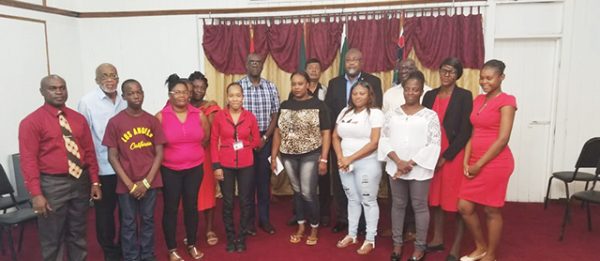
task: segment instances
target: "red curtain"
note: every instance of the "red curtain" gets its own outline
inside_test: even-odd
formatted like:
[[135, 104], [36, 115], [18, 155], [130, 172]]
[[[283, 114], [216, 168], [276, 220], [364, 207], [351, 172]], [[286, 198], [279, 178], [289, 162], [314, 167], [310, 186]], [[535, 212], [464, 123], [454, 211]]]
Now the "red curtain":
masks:
[[307, 23], [306, 28], [307, 32], [305, 41], [306, 43], [306, 49], [307, 59], [316, 58], [321, 62], [321, 66], [323, 70], [327, 69], [333, 62], [339, 50], [341, 42], [341, 37], [343, 30], [343, 24], [338, 22], [321, 22], [317, 23]]
[[424, 66], [430, 68], [438, 68], [444, 59], [451, 56], [456, 57], [462, 61], [464, 68], [479, 68], [483, 65], [484, 59], [484, 45], [482, 23], [482, 16], [480, 14], [467, 16], [459, 15], [430, 17], [432, 16], [406, 18], [404, 26], [404, 35], [406, 38], [406, 54], [413, 48], [416, 55]]
[[303, 31], [303, 25], [299, 23], [297, 24], [271, 24], [268, 30], [268, 34], [267, 41], [270, 53], [274, 60], [280, 68], [287, 72], [292, 72], [296, 71], [299, 59], [299, 54]]
[[245, 61], [249, 51], [249, 42], [250, 38], [249, 31], [249, 26], [245, 25], [237, 25], [233, 24], [229, 25], [222, 24], [212, 25], [208, 25], [204, 25], [203, 41], [202, 45], [206, 56], [214, 67], [221, 72], [232, 74], [242, 74], [246, 72]]
[[269, 48], [267, 42], [267, 38], [269, 27], [265, 24], [254, 24], [256, 25], [252, 25], [254, 34], [254, 36], [255, 53], [261, 54], [264, 58], [269, 52]]
[[400, 21], [396, 18], [383, 18], [381, 19], [359, 20], [352, 20], [348, 21], [348, 31], [347, 35], [349, 48], [358, 48], [362, 53], [362, 70], [369, 72], [377, 72], [393, 70], [395, 65], [397, 49], [397, 44], [399, 33]]

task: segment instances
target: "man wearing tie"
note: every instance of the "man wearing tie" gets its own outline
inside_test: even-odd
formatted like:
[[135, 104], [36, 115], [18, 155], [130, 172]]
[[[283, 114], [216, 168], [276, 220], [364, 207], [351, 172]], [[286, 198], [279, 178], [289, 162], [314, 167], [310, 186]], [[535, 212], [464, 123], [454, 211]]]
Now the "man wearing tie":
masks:
[[[366, 81], [372, 86], [375, 96], [375, 103], [376, 107], [381, 108], [383, 98], [381, 84], [381, 80], [377, 77], [362, 71], [361, 64], [362, 54], [358, 49], [352, 48], [345, 54], [345, 74], [332, 79], [328, 82], [328, 90], [325, 97], [325, 102], [329, 109], [332, 122], [335, 122], [339, 113], [348, 105], [348, 101], [350, 97], [350, 90], [358, 81]], [[333, 187], [333, 193], [337, 206], [337, 210], [336, 225], [331, 229], [335, 233], [342, 231], [347, 228], [347, 198], [342, 187], [337, 166], [337, 159], [333, 150], [330, 157], [330, 162]]]
[[43, 260], [62, 260], [65, 247], [68, 254], [68, 260], [86, 260], [87, 256], [86, 229], [87, 212], [90, 198], [97, 200], [101, 199], [101, 193], [98, 175], [98, 166], [94, 150], [94, 146], [88, 125], [84, 117], [77, 112], [65, 106], [68, 95], [66, 83], [59, 75], [50, 75], [42, 78], [40, 91], [45, 101], [43, 105], [21, 121], [19, 128], [19, 149], [21, 157], [21, 167], [27, 188], [32, 198], [34, 212], [38, 214], [38, 227]]

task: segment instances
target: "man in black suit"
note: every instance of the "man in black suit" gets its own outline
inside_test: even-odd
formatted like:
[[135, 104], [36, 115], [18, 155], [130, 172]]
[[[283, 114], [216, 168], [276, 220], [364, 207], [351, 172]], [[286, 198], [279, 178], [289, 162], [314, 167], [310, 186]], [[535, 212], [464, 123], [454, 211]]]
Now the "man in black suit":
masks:
[[[331, 79], [328, 84], [328, 90], [325, 97], [325, 102], [329, 109], [332, 122], [335, 122], [340, 111], [347, 106], [351, 87], [360, 81], [366, 81], [372, 86], [375, 96], [375, 102], [377, 107], [381, 108], [383, 98], [381, 84], [381, 80], [377, 77], [362, 71], [361, 66], [362, 53], [357, 49], [353, 49], [348, 50], [345, 56], [345, 75]], [[347, 198], [342, 187], [337, 166], [337, 158], [334, 152], [330, 153], [330, 172], [332, 176], [333, 192], [334, 198], [337, 204], [336, 225], [331, 229], [335, 233], [345, 230], [348, 226], [347, 213]]]

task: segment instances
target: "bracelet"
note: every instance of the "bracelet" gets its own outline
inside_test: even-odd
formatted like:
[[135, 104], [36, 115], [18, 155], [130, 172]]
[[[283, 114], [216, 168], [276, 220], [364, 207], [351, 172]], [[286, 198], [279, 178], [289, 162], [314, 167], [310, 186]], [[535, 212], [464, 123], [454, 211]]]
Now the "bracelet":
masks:
[[134, 184], [132, 188], [129, 193], [133, 193], [136, 189], [137, 188], [137, 184]]
[[92, 186], [96, 186], [101, 187], [102, 186], [101, 183], [97, 182], [92, 183]]
[[328, 160], [326, 159], [321, 158], [319, 161], [322, 163], [328, 163]]
[[150, 189], [151, 185], [147, 180], [145, 177], [142, 182], [143, 182], [143, 185], [147, 188], [145, 189]]
[[268, 140], [268, 137], [265, 135], [264, 134], [261, 138], [265, 141]]

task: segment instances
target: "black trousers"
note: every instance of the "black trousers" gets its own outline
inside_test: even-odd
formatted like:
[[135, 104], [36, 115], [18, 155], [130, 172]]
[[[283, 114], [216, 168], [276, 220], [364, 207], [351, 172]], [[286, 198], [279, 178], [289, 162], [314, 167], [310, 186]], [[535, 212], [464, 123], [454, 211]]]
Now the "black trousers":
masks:
[[114, 174], [112, 175], [105, 175], [99, 176], [100, 180], [102, 193], [102, 199], [98, 201], [95, 201], [95, 206], [96, 228], [97, 240], [104, 253], [104, 258], [106, 261], [119, 260], [121, 259], [121, 247], [119, 241], [119, 237], [116, 233], [115, 217], [114, 215], [118, 200], [116, 192], [117, 179], [119, 178]]
[[197, 204], [198, 190], [203, 177], [203, 164], [189, 169], [177, 171], [161, 166], [161, 172], [163, 180], [163, 192], [164, 208], [162, 224], [163, 224], [163, 230], [167, 246], [169, 250], [177, 248], [176, 235], [177, 218], [180, 201], [181, 199], [183, 203], [184, 223], [188, 245], [194, 245], [196, 242], [196, 238], [198, 223], [198, 215]]
[[75, 179], [67, 174], [59, 176], [53, 175], [40, 175], [40, 181], [42, 192], [52, 210], [48, 213], [47, 217], [38, 216], [38, 228], [43, 260], [50, 261], [63, 260], [65, 248], [67, 252], [67, 260], [72, 261], [82, 261], [87, 259], [86, 224], [86, 219], [89, 204], [91, 184], [86, 170], [79, 179]]
[[326, 174], [318, 177], [319, 200], [320, 212], [320, 217], [331, 217], [331, 211], [330, 207], [331, 203], [331, 179], [330, 168], [328, 164], [328, 169]]
[[[250, 215], [254, 210], [255, 205], [254, 194], [255, 187], [254, 166], [238, 169], [223, 168], [224, 180], [220, 181], [221, 191], [223, 195], [223, 208], [222, 213], [228, 242], [231, 242], [235, 240], [244, 240], [244, 234], [243, 232], [254, 226], [248, 223]], [[234, 201], [235, 185], [237, 181], [238, 186], [240, 215], [240, 223], [239, 232], [237, 235], [235, 229], [233, 212], [234, 208]]]

